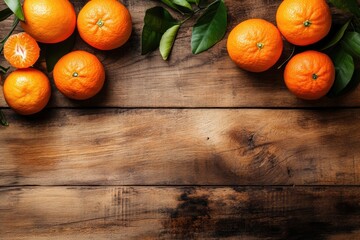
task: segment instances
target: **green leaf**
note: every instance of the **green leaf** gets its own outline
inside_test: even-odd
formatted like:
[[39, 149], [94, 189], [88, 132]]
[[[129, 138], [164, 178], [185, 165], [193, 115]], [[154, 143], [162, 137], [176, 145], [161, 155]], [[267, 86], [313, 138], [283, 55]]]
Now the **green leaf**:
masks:
[[347, 32], [341, 41], [341, 46], [350, 54], [355, 57], [360, 58], [360, 33], [356, 32]]
[[6, 4], [12, 11], [17, 17], [18, 18], [22, 21], [24, 21], [25, 20], [21, 4], [20, 0], [4, 0], [4, 1]]
[[70, 37], [63, 41], [58, 43], [52, 44], [47, 44], [41, 45], [45, 47], [45, 57], [47, 69], [47, 73], [53, 71], [53, 69], [58, 60], [73, 49], [75, 42], [75, 35], [76, 37], [75, 31]]
[[9, 67], [6, 68], [0, 65], [0, 72], [3, 74], [7, 73], [7, 71], [11, 68]]
[[358, 5], [357, 0], [329, 0], [329, 2], [333, 4], [336, 7], [340, 9], [348, 11], [356, 15], [356, 16], [360, 16], [360, 10]]
[[16, 16], [13, 22], [12, 27], [10, 31], [8, 33], [0, 42], [1, 44], [5, 43], [9, 36], [12, 34], [19, 22], [19, 20]]
[[165, 32], [162, 37], [160, 41], [160, 53], [163, 59], [163, 60], [167, 60], [169, 55], [170, 55], [171, 51], [177, 35], [180, 25], [174, 25]]
[[4, 44], [11, 34], [12, 34], [19, 22], [19, 19], [16, 17], [15, 16], [12, 27], [10, 31], [0, 42], [0, 53], [2, 52]]
[[191, 11], [192, 11], [192, 8], [189, 2], [185, 0], [172, 0], [172, 2], [178, 6], [185, 8]]
[[2, 21], [6, 19], [12, 15], [13, 13], [9, 8], [5, 8], [5, 9], [0, 11], [0, 21]]
[[175, 4], [170, 0], [161, 0], [161, 2], [162, 2], [166, 5], [175, 10], [179, 11], [181, 14], [181, 12]]
[[144, 26], [142, 32], [142, 55], [146, 54], [153, 51], [159, 47], [160, 41], [162, 36], [167, 30], [173, 26], [178, 24], [176, 20], [172, 17], [168, 11], [162, 7], [153, 7], [155, 8], [148, 9], [145, 14], [144, 22]]
[[9, 126], [9, 125], [5, 116], [3, 112], [0, 110], [0, 124], [4, 126]]
[[192, 53], [197, 54], [202, 52], [210, 48], [218, 42], [224, 37], [226, 31], [227, 25], [227, 10], [225, 4], [223, 0], [219, 0], [209, 5], [205, 12], [200, 17], [197, 21], [193, 28], [191, 42]]
[[177, 11], [182, 14], [186, 13], [190, 13], [193, 12], [192, 8], [189, 2], [185, 0], [161, 0], [161, 2], [162, 2], [171, 8]]
[[334, 83], [328, 94], [329, 97], [335, 97], [340, 95], [344, 91], [351, 80], [354, 74], [355, 67], [353, 57], [344, 50], [340, 48], [337, 48], [335, 52], [331, 55], [335, 68], [336, 74]]
[[346, 93], [352, 90], [359, 85], [360, 81], [360, 71], [359, 69], [355, 69], [355, 71], [351, 80], [346, 87], [341, 93], [342, 94]]
[[324, 46], [321, 50], [325, 50], [337, 44], [342, 38], [351, 21], [352, 20], [348, 20], [340, 29], [335, 35], [329, 42], [329, 43]]

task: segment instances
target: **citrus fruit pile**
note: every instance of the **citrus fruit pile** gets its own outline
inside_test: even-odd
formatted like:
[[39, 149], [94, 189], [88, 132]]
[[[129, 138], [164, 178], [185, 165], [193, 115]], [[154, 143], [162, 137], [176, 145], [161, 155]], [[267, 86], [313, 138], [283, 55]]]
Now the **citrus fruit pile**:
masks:
[[[86, 43], [99, 50], [109, 50], [117, 48], [126, 43], [130, 37], [132, 30], [132, 20], [128, 9], [117, 0], [93, 0], [86, 3], [77, 16], [73, 6], [68, 0], [24, 0], [23, 7], [25, 21], [20, 24], [25, 32], [11, 35], [4, 45], [4, 57], [16, 70], [9, 74], [4, 83], [3, 91], [6, 102], [16, 112], [23, 115], [29, 115], [41, 111], [48, 103], [51, 93], [51, 86], [48, 76], [33, 67], [40, 57], [40, 49], [38, 43], [54, 44], [64, 41], [74, 33], [76, 25], [80, 36]], [[105, 79], [105, 70], [102, 64], [96, 56], [86, 51], [78, 50], [69, 53], [62, 57], [56, 64], [53, 71], [53, 77], [56, 88], [66, 97], [77, 100], [83, 100], [93, 97], [102, 89]]]
[[[277, 27], [268, 21], [261, 19], [251, 19], [243, 21], [233, 28], [228, 37], [227, 44], [227, 50], [232, 61], [242, 69], [253, 72], [262, 72], [272, 68], [280, 58], [283, 50], [283, 37], [291, 44], [299, 46], [305, 46], [313, 44], [324, 38], [330, 31], [332, 20], [330, 9], [325, 0], [284, 0], [277, 9], [276, 18]], [[284, 76], [285, 83], [289, 90], [298, 97], [307, 100], [313, 100], [321, 98], [327, 94], [334, 82], [335, 78], [335, 69], [331, 60], [326, 54], [313, 50], [300, 53], [292, 57], [285, 67]]]

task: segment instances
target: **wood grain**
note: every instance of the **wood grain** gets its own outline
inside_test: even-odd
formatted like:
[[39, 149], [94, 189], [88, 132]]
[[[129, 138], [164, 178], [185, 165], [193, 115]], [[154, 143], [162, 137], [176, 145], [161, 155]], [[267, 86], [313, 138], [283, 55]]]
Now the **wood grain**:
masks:
[[221, 188], [207, 187], [149, 187], [117, 186], [115, 187], [48, 187], [0, 188], [0, 239], [138, 239], [247, 239], [310, 239], [314, 240], [331, 239], [360, 239], [360, 187], [259, 187], [251, 188], [247, 187]]
[[277, 184], [282, 185], [342, 185], [360, 184], [360, 164], [357, 163], [360, 158], [360, 129], [358, 125], [360, 118], [360, 111], [356, 109], [338, 110], [298, 110], [230, 109], [226, 110], [216, 109], [172, 109], [123, 110], [113, 109], [59, 109], [46, 111], [39, 115], [27, 118], [16, 115], [10, 110], [5, 111], [11, 124], [8, 128], [0, 128], [0, 185], [165, 185], [273, 185]]
[[[297, 99], [287, 91], [282, 78], [282, 71], [273, 69], [263, 74], [248, 73], [239, 69], [230, 61], [226, 51], [226, 37], [208, 52], [194, 56], [190, 52], [191, 21], [180, 30], [170, 61], [163, 62], [157, 51], [142, 57], [140, 53], [140, 39], [145, 9], [157, 5], [159, 1], [123, 0], [133, 16], [133, 33], [130, 40], [124, 47], [111, 51], [98, 51], [87, 45], [77, 36], [75, 48], [86, 50], [98, 56], [105, 66], [107, 77], [105, 86], [101, 93], [91, 100], [78, 102], [66, 99], [53, 87], [53, 94], [48, 109], [34, 116], [22, 117], [8, 109], [4, 110], [10, 124], [8, 128], [0, 128], [0, 240], [34, 239], [131, 239], [238, 239], [339, 240], [360, 239], [360, 154], [360, 93], [358, 89], [340, 98], [309, 102]], [[263, 18], [274, 23], [276, 8], [282, 0], [225, 0], [229, 11], [228, 32], [238, 23], [248, 18]], [[0, 39], [9, 29], [12, 19], [0, 23]], [[333, 8], [335, 24], [345, 22], [346, 16]], [[280, 62], [287, 58], [292, 47], [285, 43], [285, 49]], [[87, 1], [73, 0], [77, 13]], [[0, 109], [8, 107], [0, 93]], [[0, 64], [6, 64], [1, 55]], [[1, 0], [0, 9], [6, 7]], [[44, 68], [43, 61], [37, 67]]]
[[[192, 55], [190, 48], [191, 27], [192, 22], [188, 22], [180, 31], [171, 57], [168, 62], [163, 61], [157, 51], [145, 56], [141, 56], [141, 32], [145, 10], [158, 4], [156, 1], [128, 0], [124, 2], [131, 12], [133, 21], [133, 33], [129, 42], [121, 48], [111, 51], [98, 51], [83, 43], [78, 35], [75, 49], [87, 50], [97, 55], [106, 67], [107, 80], [103, 91], [96, 97], [88, 101], [79, 102], [66, 99], [53, 87], [53, 96], [50, 103], [50, 107], [86, 107], [90, 106], [125, 107], [311, 107], [320, 106], [324, 107], [333, 106], [360, 106], [360, 91], [357, 90], [338, 99], [324, 99], [320, 101], [312, 102], [302, 101], [291, 95], [284, 85], [282, 77], [282, 71], [274, 69], [264, 73], [258, 74], [249, 73], [241, 70], [232, 63], [227, 54], [226, 47], [227, 34], [222, 41], [209, 51], [198, 55]], [[229, 21], [227, 35], [237, 23], [249, 18], [263, 18], [274, 23], [276, 10], [281, 0], [253, 0], [249, 1], [225, 0], [229, 11]], [[11, 24], [10, 20], [0, 24], [0, 36], [4, 35]], [[290, 54], [290, 46], [287, 44], [280, 62], [284, 61]], [[334, 10], [335, 23], [344, 21], [343, 16]], [[77, 0], [73, 1], [78, 12], [86, 1]], [[4, 99], [0, 96], [0, 107], [7, 107]], [[1, 9], [5, 3], [1, 3]]]

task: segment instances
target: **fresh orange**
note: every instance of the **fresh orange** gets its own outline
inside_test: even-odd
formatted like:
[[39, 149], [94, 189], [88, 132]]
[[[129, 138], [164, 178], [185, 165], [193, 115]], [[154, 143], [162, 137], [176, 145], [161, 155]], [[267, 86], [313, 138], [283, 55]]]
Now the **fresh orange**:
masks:
[[40, 49], [36, 41], [31, 36], [24, 32], [16, 34], [10, 36], [7, 40], [4, 45], [4, 57], [13, 67], [18, 68], [27, 68], [33, 65], [38, 60], [40, 53]]
[[64, 95], [72, 99], [80, 100], [84, 100], [92, 97], [98, 93], [103, 86], [105, 79], [105, 72], [103, 66], [96, 56], [92, 54], [85, 51], [74, 51], [67, 54], [60, 59], [56, 64], [54, 68], [53, 75], [55, 84], [59, 91]]
[[25, 18], [25, 22], [21, 22], [21, 27], [29, 34], [39, 42], [46, 43], [55, 43], [60, 42], [68, 38], [74, 31], [76, 24], [76, 14], [73, 5], [67, 0], [25, 0], [23, 5], [23, 9]]
[[18, 113], [24, 115], [28, 115], [36, 113], [42, 110], [47, 104], [50, 98], [51, 92], [51, 88], [49, 80], [45, 74], [38, 70], [31, 68], [27, 68], [25, 69], [19, 69], [11, 73], [6, 79], [3, 88], [4, 96], [6, 101], [11, 108]]
[[332, 16], [328, 5], [325, 0], [285, 0], [279, 5], [276, 15], [276, 19], [277, 25], [282, 34], [290, 43], [301, 46], [312, 44], [317, 42], [326, 36], [330, 30], [332, 22]]
[[78, 16], [77, 25], [79, 33], [82, 39], [90, 45], [101, 50], [111, 50], [119, 47], [126, 43], [130, 36], [132, 31], [132, 23], [131, 16], [127, 8], [122, 4], [116, 0], [92, 0], [87, 3], [80, 11]]
[[283, 48], [283, 43], [281, 35], [277, 28], [271, 23], [262, 19], [249, 19], [238, 24], [229, 34], [227, 42], [227, 50], [230, 57], [239, 67], [252, 72], [260, 72], [265, 71], [272, 67], [277, 62], [281, 55]]
[[285, 83], [289, 90], [298, 97], [303, 99], [310, 100], [315, 100], [320, 98], [326, 95], [332, 86], [334, 82], [335, 78], [335, 69], [333, 63], [330, 58], [325, 54], [320, 52], [314, 51], [305, 51], [294, 56], [287, 64], [284, 73], [284, 77]]

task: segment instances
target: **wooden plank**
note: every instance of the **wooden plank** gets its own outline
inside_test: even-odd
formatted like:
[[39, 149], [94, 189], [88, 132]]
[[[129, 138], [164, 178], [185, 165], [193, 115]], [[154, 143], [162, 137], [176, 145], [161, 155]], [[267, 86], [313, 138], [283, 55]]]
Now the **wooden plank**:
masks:
[[[107, 80], [104, 89], [99, 95], [88, 101], [77, 102], [66, 99], [54, 88], [53, 95], [50, 106], [55, 107], [72, 107], [97, 106], [120, 107], [275, 107], [354, 106], [360, 107], [360, 91], [356, 91], [338, 99], [325, 99], [313, 102], [303, 101], [294, 97], [286, 88], [282, 78], [282, 72], [274, 69], [265, 73], [257, 74], [249, 73], [241, 70], [232, 63], [227, 54], [226, 47], [227, 36], [218, 44], [209, 51], [198, 55], [192, 55], [190, 50], [191, 22], [187, 23], [180, 31], [171, 57], [168, 62], [163, 61], [157, 51], [146, 56], [141, 56], [141, 32], [145, 10], [150, 7], [157, 5], [157, 1], [128, 0], [124, 2], [132, 13], [134, 30], [130, 41], [125, 46], [113, 51], [98, 51], [84, 44], [78, 36], [75, 49], [84, 49], [96, 54], [106, 67]], [[228, 32], [238, 23], [249, 18], [263, 18], [274, 23], [276, 10], [281, 0], [271, 0], [267, 1], [259, 0], [246, 1], [226, 0], [229, 13], [229, 21]], [[9, 29], [10, 21], [0, 24], [0, 36]], [[290, 46], [288, 44], [280, 61], [284, 61], [290, 54]], [[78, 12], [86, 1], [72, 1], [75, 5]], [[335, 17], [335, 22], [343, 22], [343, 16], [338, 14]], [[0, 107], [7, 106], [4, 99], [0, 96]], [[5, 3], [1, 3], [1, 9]]]
[[117, 187], [48, 187], [12, 188], [1, 188], [0, 193], [0, 239], [62, 239], [218, 239], [223, 238], [232, 239], [360, 239], [360, 187], [255, 187], [214, 188], [194, 187], [189, 188], [179, 187]]
[[360, 184], [360, 166], [357, 162], [360, 158], [360, 109], [336, 110], [287, 110], [243, 109], [142, 109], [127, 110], [111, 109], [59, 109], [46, 111], [39, 115], [27, 118], [17, 115], [10, 110], [5, 111], [11, 125], [0, 130], [0, 186], [19, 185], [182, 185], [222, 185], [227, 184], [234, 185], [320, 185]]

